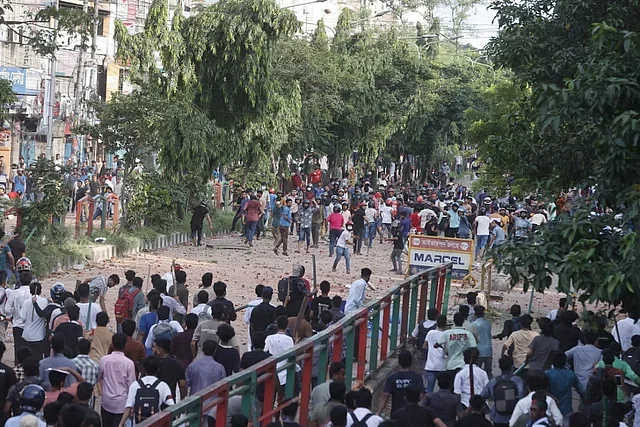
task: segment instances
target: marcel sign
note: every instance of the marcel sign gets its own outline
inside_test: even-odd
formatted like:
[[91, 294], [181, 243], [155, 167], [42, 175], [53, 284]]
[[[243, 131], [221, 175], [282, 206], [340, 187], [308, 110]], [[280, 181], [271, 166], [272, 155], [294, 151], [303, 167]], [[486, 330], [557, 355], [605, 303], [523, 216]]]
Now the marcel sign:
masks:
[[418, 271], [448, 263], [453, 263], [452, 277], [456, 279], [461, 279], [469, 273], [471, 269], [473, 261], [473, 240], [469, 239], [461, 239], [419, 235], [410, 235], [408, 240], [409, 246], [409, 262], [411, 269], [411, 274], [417, 273]]

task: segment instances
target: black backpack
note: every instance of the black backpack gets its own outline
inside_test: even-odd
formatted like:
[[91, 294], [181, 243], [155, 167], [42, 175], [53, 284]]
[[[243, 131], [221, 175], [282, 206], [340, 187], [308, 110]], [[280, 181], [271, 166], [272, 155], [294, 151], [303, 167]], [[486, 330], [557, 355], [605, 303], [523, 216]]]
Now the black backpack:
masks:
[[493, 396], [496, 412], [501, 415], [510, 415], [514, 412], [516, 405], [519, 400], [517, 385], [510, 378], [506, 380], [500, 377], [498, 377], [493, 388]]
[[156, 387], [162, 382], [159, 378], [152, 384], [144, 384], [142, 380], [138, 380], [139, 388], [136, 393], [134, 407], [134, 418], [136, 423], [139, 423], [150, 417], [160, 411], [160, 394]]
[[350, 425], [353, 427], [367, 427], [366, 421], [371, 417], [373, 416], [373, 413], [370, 413], [365, 416], [362, 420], [358, 420], [354, 413], [352, 412], [351, 411], [350, 416], [352, 417], [353, 423]]
[[284, 303], [286, 299], [289, 295], [291, 278], [290, 277], [286, 277], [281, 279], [278, 283], [278, 299], [279, 301]]
[[428, 350], [423, 348], [428, 332], [435, 329], [437, 325], [434, 322], [434, 325], [428, 328], [424, 327], [424, 322], [419, 322], [418, 327], [418, 334], [415, 340], [415, 346], [419, 353], [420, 354], [426, 357]]

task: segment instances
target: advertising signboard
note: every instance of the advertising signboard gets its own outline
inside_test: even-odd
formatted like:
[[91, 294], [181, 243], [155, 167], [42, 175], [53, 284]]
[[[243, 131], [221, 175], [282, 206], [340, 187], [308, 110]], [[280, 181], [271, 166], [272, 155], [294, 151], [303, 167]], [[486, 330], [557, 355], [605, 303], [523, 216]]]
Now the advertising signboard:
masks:
[[473, 261], [473, 240], [467, 239], [448, 238], [435, 236], [417, 235], [411, 234], [408, 239], [408, 254], [410, 269], [410, 274], [414, 274], [422, 270], [451, 262], [453, 263], [452, 279], [461, 279], [471, 272]]

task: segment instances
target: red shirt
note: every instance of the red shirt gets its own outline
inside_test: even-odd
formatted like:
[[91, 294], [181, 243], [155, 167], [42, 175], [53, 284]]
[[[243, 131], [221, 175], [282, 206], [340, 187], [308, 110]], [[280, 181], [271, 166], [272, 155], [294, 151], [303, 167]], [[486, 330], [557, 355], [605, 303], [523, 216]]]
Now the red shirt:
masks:
[[320, 169], [316, 169], [310, 174], [311, 182], [314, 183], [314, 184], [321, 181], [322, 173]]
[[415, 213], [412, 213], [410, 217], [411, 225], [414, 228], [418, 231], [421, 231], [421, 226], [420, 228], [421, 220], [418, 214], [419, 213], [414, 212]]
[[247, 221], [258, 221], [260, 216], [261, 209], [261, 205], [259, 201], [255, 200], [251, 200], [246, 204], [245, 208], [245, 212], [247, 217]]
[[341, 213], [337, 213], [333, 212], [335, 213], [330, 214], [327, 220], [330, 226], [330, 229], [335, 230], [341, 230], [343, 226], [344, 222], [344, 218]]
[[292, 185], [293, 189], [297, 189], [301, 187], [302, 183], [301, 177], [297, 174], [296, 174], [291, 177]]

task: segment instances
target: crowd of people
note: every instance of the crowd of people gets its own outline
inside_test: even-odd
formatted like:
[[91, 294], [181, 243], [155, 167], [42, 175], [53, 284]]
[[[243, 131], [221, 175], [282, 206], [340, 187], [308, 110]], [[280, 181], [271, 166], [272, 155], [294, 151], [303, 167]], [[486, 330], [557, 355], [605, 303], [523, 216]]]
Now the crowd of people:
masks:
[[350, 273], [351, 255], [360, 255], [377, 241], [393, 243], [391, 253], [392, 271], [403, 275], [402, 254], [406, 249], [408, 236], [412, 233], [453, 238], [474, 239], [476, 258], [487, 249], [502, 245], [508, 238], [523, 239], [557, 215], [556, 202], [544, 203], [529, 197], [520, 204], [513, 198], [494, 199], [484, 191], [476, 194], [452, 177], [440, 186], [439, 182], [425, 182], [419, 185], [387, 185], [387, 179], [379, 179], [377, 187], [372, 186], [367, 176], [354, 180], [332, 178], [327, 186], [322, 184], [321, 177], [312, 174], [307, 185], [295, 173], [291, 190], [285, 193], [274, 189], [241, 189], [232, 206], [235, 210], [232, 231], [241, 226], [243, 241], [251, 246], [269, 231], [274, 239], [273, 253], [288, 256], [292, 235], [296, 253], [319, 248], [319, 243], [325, 240], [329, 242], [328, 255], [335, 258], [334, 271], [344, 257], [345, 271]]

